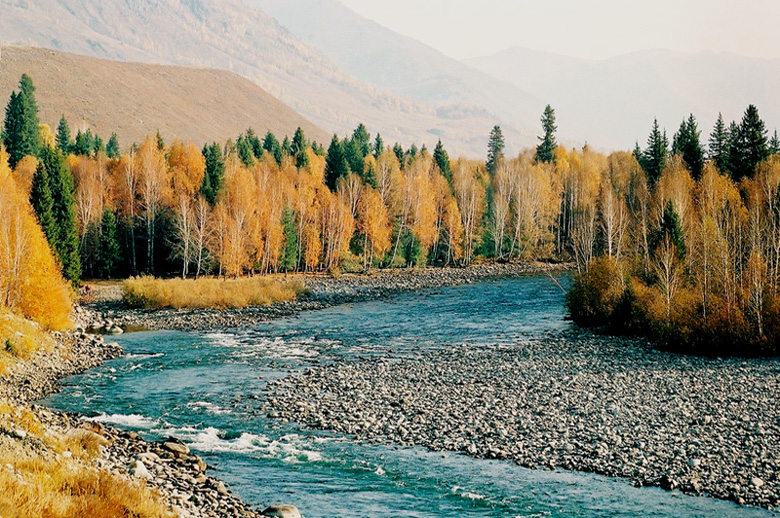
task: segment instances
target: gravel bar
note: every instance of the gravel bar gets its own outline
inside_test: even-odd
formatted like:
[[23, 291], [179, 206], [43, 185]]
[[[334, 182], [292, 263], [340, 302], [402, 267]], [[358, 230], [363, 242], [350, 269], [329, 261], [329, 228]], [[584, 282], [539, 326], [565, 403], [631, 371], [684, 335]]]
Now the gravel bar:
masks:
[[269, 386], [268, 415], [298, 422], [304, 426], [352, 435], [358, 440], [423, 446], [435, 451], [454, 451], [481, 458], [506, 459], [528, 468], [576, 470], [626, 478], [637, 486], [659, 486], [771, 509], [780, 506], [780, 364], [777, 360], [701, 358], [661, 352], [646, 341], [597, 335], [577, 329], [511, 345], [453, 346], [449, 350], [428, 352], [415, 359], [364, 360], [311, 369], [302, 374], [274, 382]]

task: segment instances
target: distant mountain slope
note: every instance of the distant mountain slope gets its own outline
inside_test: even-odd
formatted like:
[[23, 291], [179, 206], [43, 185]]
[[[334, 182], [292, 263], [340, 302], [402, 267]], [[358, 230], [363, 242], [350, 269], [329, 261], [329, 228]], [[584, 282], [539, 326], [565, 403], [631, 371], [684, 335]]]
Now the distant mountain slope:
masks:
[[221, 70], [116, 62], [38, 48], [3, 47], [0, 57], [0, 105], [5, 106], [12, 90], [16, 89], [21, 75], [25, 72], [33, 78], [42, 121], [51, 125], [54, 130], [61, 114], [65, 115], [74, 130], [90, 127], [106, 140], [112, 131], [116, 131], [123, 147], [139, 141], [159, 129], [166, 139], [179, 138], [201, 144], [214, 140], [221, 141], [235, 137], [250, 126], [261, 135], [269, 129], [279, 136], [292, 134], [300, 125], [310, 139], [327, 142], [328, 134], [250, 81], [232, 73]]
[[[0, 0], [0, 39], [4, 44], [37, 45], [114, 59], [223, 68], [247, 77], [327, 131], [348, 132], [362, 121], [373, 131], [381, 131], [386, 141], [427, 143], [431, 147], [440, 136], [453, 154], [463, 153], [484, 155], [486, 138], [497, 117], [471, 106], [449, 106], [436, 108], [423, 103], [410, 101], [388, 91], [357, 80], [297, 39], [268, 15], [237, 0], [37, 0]], [[507, 142], [528, 141], [530, 137], [507, 128]]]
[[780, 86], [780, 61], [746, 57], [733, 54], [707, 52], [688, 54], [662, 50], [638, 52], [600, 61], [583, 60], [516, 48], [489, 56], [467, 60], [470, 65], [531, 92], [555, 106], [560, 130], [584, 136], [591, 142], [601, 146], [628, 148], [637, 140], [643, 145], [655, 116], [668, 131], [670, 139], [684, 117], [691, 113], [696, 115], [705, 141], [720, 110], [726, 120], [738, 120], [749, 103], [756, 104], [769, 129], [780, 126], [780, 106], [778, 90]]
[[[273, 16], [296, 36], [319, 51], [357, 78], [389, 90], [399, 95], [434, 106], [469, 105], [484, 108], [506, 124], [525, 131], [527, 137], [537, 132], [539, 118], [544, 107], [543, 101], [502, 80], [497, 80], [416, 40], [397, 33], [359, 15], [337, 0], [242, 0], [247, 4], [259, 7]], [[526, 144], [535, 140], [532, 136], [524, 139]]]

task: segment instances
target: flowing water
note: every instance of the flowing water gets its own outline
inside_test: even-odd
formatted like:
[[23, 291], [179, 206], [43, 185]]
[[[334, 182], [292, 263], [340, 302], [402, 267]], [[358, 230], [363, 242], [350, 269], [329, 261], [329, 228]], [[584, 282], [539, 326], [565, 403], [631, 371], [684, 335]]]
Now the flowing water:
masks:
[[146, 332], [123, 335], [119, 340], [127, 355], [80, 376], [65, 379], [63, 391], [45, 400], [50, 407], [95, 415], [96, 420], [139, 432], [147, 439], [162, 439], [174, 434], [185, 441], [215, 469], [210, 473], [226, 481], [239, 497], [259, 507], [275, 503], [294, 503], [307, 518], [326, 517], [576, 517], [698, 517], [713, 516], [754, 517], [774, 515], [764, 510], [738, 507], [731, 503], [650, 488], [635, 489], [628, 482], [589, 474], [529, 470], [504, 461], [479, 460], [458, 454], [431, 453], [423, 449], [354, 443], [347, 437], [300, 429], [294, 424], [268, 418], [262, 407], [267, 382], [312, 366], [362, 359], [413, 356], [426, 349], [510, 342], [567, 328], [562, 291], [547, 277], [530, 276], [517, 279], [461, 286], [399, 296], [390, 300], [358, 303], [310, 312], [245, 329], [227, 329], [216, 332]]

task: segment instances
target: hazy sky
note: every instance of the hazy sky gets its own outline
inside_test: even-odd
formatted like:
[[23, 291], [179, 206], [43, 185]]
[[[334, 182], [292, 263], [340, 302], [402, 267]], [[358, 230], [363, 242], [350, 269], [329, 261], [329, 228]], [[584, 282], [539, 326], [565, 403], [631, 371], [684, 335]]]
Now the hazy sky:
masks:
[[473, 57], [493, 53], [508, 47], [516, 46], [587, 58], [603, 58], [637, 50], [662, 48], [692, 52], [704, 50], [729, 51], [756, 57], [780, 58], [780, 0], [439, 0], [340, 0], [355, 11], [396, 31], [424, 42], [455, 58]]

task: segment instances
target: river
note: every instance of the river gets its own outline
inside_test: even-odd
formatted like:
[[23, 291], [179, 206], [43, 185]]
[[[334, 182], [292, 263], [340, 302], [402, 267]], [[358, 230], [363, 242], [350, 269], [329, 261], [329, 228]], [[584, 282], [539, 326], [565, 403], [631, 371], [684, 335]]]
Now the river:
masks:
[[342, 305], [261, 324], [251, 328], [200, 332], [145, 332], [125, 334], [118, 339], [127, 355], [63, 382], [63, 391], [47, 398], [43, 403], [54, 408], [88, 414], [101, 421], [141, 433], [146, 439], [161, 439], [173, 435], [185, 441], [213, 467], [211, 474], [227, 482], [235, 495], [261, 508], [272, 503], [293, 503], [309, 518], [326, 517], [547, 517], [639, 517], [757, 517], [774, 515], [764, 510], [738, 507], [733, 503], [650, 488], [633, 488], [627, 481], [574, 472], [530, 470], [508, 462], [476, 459], [455, 453], [432, 453], [423, 449], [356, 443], [347, 437], [303, 429], [268, 417], [263, 403], [266, 383], [316, 365], [376, 358], [414, 357], [421, 351], [437, 348], [467, 347], [471, 344], [499, 344], [566, 329], [564, 297], [559, 287], [546, 276], [529, 277], [412, 293], [385, 300]]

